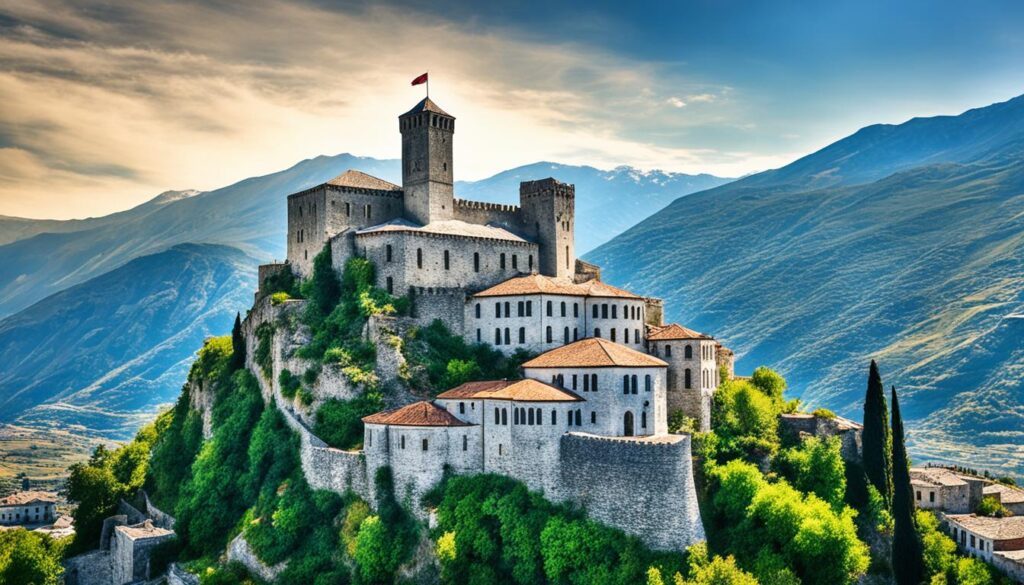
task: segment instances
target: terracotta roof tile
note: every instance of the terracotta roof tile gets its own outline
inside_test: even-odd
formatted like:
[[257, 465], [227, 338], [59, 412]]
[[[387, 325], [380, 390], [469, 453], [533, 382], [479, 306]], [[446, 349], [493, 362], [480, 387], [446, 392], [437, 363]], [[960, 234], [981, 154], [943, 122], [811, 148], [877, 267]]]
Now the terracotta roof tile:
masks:
[[995, 541], [1012, 540], [1024, 538], [1024, 516], [1012, 516], [1004, 518], [998, 518], [979, 516], [973, 514], [957, 515], [949, 514], [945, 516], [951, 521], [960, 525], [968, 530]]
[[625, 290], [594, 280], [583, 283], [575, 283], [538, 274], [525, 275], [507, 280], [474, 295], [476, 297], [508, 296], [538, 294], [544, 294], [620, 298], [641, 299], [641, 297]]
[[712, 337], [674, 323], [663, 326], [650, 326], [646, 339], [655, 341], [670, 340], [699, 339], [712, 339]]
[[987, 496], [992, 495], [999, 495], [1002, 504], [1013, 504], [1024, 503], [1024, 490], [1002, 484], [995, 483], [984, 487], [983, 494]]
[[56, 503], [57, 499], [55, 495], [49, 492], [35, 491], [22, 491], [10, 495], [0, 500], [0, 506], [7, 506], [22, 505], [37, 501]]
[[401, 191], [401, 187], [384, 180], [356, 170], [347, 170], [342, 174], [326, 182], [326, 184], [336, 186], [357, 188], [382, 191]]
[[582, 340], [551, 350], [523, 364], [523, 368], [593, 367], [667, 367], [666, 363], [658, 358], [602, 338], [587, 338]]
[[534, 379], [524, 379], [522, 380], [512, 380], [469, 382], [447, 391], [439, 395], [438, 399], [480, 399], [507, 400], [527, 402], [572, 402], [585, 401], [582, 397], [570, 391], [556, 387]]
[[421, 401], [398, 408], [384, 411], [363, 418], [363, 423], [405, 426], [445, 427], [454, 426], [469, 426], [469, 424], [459, 419], [440, 407], [428, 401]]

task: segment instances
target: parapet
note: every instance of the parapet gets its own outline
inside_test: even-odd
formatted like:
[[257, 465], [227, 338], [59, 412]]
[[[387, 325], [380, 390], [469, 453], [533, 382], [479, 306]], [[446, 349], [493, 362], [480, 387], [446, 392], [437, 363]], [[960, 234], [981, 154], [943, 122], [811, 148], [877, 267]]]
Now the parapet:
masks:
[[455, 199], [454, 204], [456, 208], [460, 208], [476, 210], [492, 211], [516, 213], [520, 210], [519, 206], [507, 204], [502, 204], [476, 201], [460, 199]]
[[520, 183], [520, 195], [521, 199], [549, 195], [574, 198], [575, 194], [575, 187], [573, 184], [563, 183], [553, 178], [548, 178], [532, 181], [525, 181]]

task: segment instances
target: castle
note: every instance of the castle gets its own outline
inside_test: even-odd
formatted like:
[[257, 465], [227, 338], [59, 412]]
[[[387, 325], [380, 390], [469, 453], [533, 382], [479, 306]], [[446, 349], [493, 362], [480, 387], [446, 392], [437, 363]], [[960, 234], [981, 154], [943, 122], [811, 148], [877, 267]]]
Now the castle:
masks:
[[[366, 486], [375, 469], [390, 465], [399, 491], [414, 497], [424, 494], [447, 473], [501, 473], [518, 479], [556, 501], [572, 501], [586, 508], [591, 517], [638, 536], [654, 548], [679, 550], [704, 538], [694, 487], [689, 435], [668, 433], [668, 416], [677, 411], [693, 419], [698, 430], [710, 429], [710, 406], [722, 369], [732, 376], [732, 353], [711, 337], [676, 324], [664, 324], [662, 300], [638, 295], [601, 282], [599, 268], [574, 257], [575, 187], [550, 178], [521, 183], [518, 207], [455, 199], [453, 184], [453, 142], [456, 119], [427, 98], [398, 118], [402, 144], [402, 186], [351, 170], [330, 181], [288, 196], [288, 265], [301, 279], [311, 275], [314, 255], [328, 245], [338, 273], [352, 256], [373, 261], [377, 286], [411, 301], [411, 321], [424, 325], [438, 319], [468, 342], [488, 344], [508, 355], [521, 349], [537, 356], [523, 363], [523, 379], [472, 382], [447, 390], [435, 398], [364, 417], [364, 445], [359, 462], [332, 452], [311, 437], [304, 467], [331, 467], [326, 485]], [[278, 268], [261, 266], [261, 278]]]

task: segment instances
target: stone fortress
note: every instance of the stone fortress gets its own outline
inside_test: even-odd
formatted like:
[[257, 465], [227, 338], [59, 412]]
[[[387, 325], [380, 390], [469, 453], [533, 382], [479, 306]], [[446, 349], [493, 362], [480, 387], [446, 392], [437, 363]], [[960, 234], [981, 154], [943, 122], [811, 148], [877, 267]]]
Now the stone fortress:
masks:
[[[427, 98], [398, 118], [402, 144], [402, 186], [354, 171], [288, 197], [288, 265], [300, 279], [311, 275], [314, 255], [329, 245], [334, 268], [340, 273], [350, 257], [364, 257], [375, 265], [376, 286], [411, 300], [411, 322], [423, 325], [439, 320], [470, 343], [486, 343], [509, 355], [521, 349], [537, 356], [523, 363], [523, 379], [471, 382], [443, 392], [433, 400], [416, 402], [365, 417], [364, 449], [357, 453], [328, 448], [287, 405], [281, 408], [303, 439], [303, 465], [313, 487], [354, 490], [374, 500], [371, 478], [379, 467], [391, 466], [398, 494], [414, 503], [447, 473], [497, 473], [516, 478], [554, 501], [570, 501], [584, 507], [592, 518], [637, 536], [654, 549], [680, 550], [705, 538], [694, 488], [690, 435], [668, 433], [668, 416], [678, 410], [694, 420], [697, 429], [710, 429], [710, 404], [723, 368], [732, 376], [732, 353], [709, 336], [675, 324], [664, 324], [662, 300], [638, 295], [601, 282], [600, 268], [575, 258], [574, 186], [549, 178], [521, 183], [518, 207], [455, 199], [453, 185], [453, 141], [456, 119]], [[254, 309], [245, 325], [251, 345], [258, 322], [273, 319]], [[267, 265], [260, 269], [261, 280], [284, 265]]]

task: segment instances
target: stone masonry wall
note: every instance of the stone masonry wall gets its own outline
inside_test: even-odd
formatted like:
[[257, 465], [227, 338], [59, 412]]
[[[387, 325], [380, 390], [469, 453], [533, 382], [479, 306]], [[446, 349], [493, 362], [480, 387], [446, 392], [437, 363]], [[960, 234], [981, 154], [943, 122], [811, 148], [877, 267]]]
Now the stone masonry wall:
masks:
[[652, 442], [598, 437], [590, 435], [568, 434], [561, 438], [562, 499], [573, 500], [584, 506], [590, 517], [638, 537], [649, 547], [661, 550], [680, 550], [705, 539], [691, 467], [691, 447], [690, 436], [672, 434], [670, 443]]
[[258, 577], [265, 582], [272, 583], [288, 565], [286, 561], [270, 567], [264, 564], [258, 557], [245, 539], [243, 534], [239, 534], [229, 543], [226, 556], [229, 561], [237, 562], [241, 564], [252, 574]]

